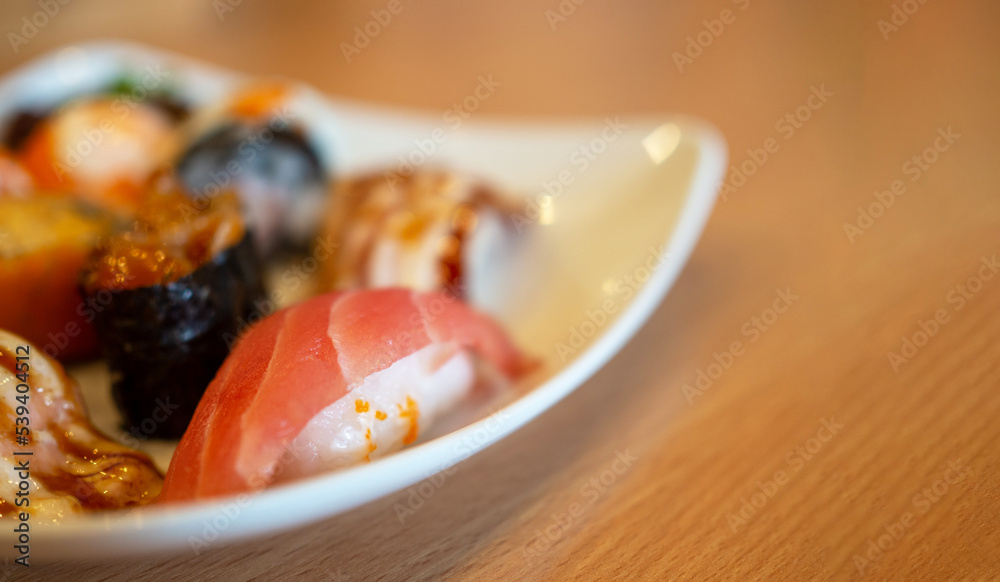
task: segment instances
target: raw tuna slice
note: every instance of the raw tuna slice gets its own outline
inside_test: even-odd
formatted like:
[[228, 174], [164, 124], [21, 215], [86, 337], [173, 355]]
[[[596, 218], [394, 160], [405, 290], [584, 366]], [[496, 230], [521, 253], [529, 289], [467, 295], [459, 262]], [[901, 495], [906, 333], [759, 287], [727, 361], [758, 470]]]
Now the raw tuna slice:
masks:
[[495, 322], [444, 293], [419, 293], [399, 288], [342, 292], [323, 295], [278, 312], [264, 320], [239, 341], [206, 392], [172, 459], [160, 501], [173, 501], [213, 497], [260, 489], [275, 482], [368, 461], [411, 443], [430, 422], [471, 392], [486, 368], [497, 371], [489, 376], [514, 379], [529, 369], [530, 363]]

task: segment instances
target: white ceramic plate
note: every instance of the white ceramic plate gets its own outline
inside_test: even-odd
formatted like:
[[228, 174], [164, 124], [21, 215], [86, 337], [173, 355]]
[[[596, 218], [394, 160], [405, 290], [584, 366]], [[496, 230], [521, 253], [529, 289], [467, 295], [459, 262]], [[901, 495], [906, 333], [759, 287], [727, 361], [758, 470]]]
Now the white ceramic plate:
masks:
[[[682, 269], [710, 213], [726, 161], [724, 141], [713, 128], [696, 120], [667, 115], [565, 123], [469, 118], [456, 127], [455, 118], [439, 114], [413, 113], [331, 99], [307, 90], [300, 106], [338, 177], [397, 164], [399, 155], [420, 159], [420, 143], [426, 149], [438, 138], [422, 165], [472, 172], [524, 197], [527, 226], [513, 259], [497, 268], [497, 292], [483, 299], [523, 348], [547, 360], [545, 369], [496, 402], [463, 410], [439, 424], [416, 445], [374, 463], [269, 489], [253, 497], [92, 515], [36, 530], [32, 538], [32, 561], [77, 557], [98, 558], [142, 553], [179, 552], [299, 526], [337, 514], [413, 484], [455, 464], [517, 429], [574, 390], [618, 352], [655, 310]], [[217, 99], [245, 79], [241, 75], [149, 49], [120, 43], [99, 43], [67, 48], [8, 75], [0, 85], [0, 120], [27, 103], [55, 103], [68, 96], [98, 89], [127, 70], [143, 75], [144, 67], [161, 65], [170, 73], [167, 82], [196, 103]], [[96, 424], [109, 435], [123, 435], [101, 364], [71, 370], [81, 383]], [[144, 446], [165, 470], [173, 444], [147, 442]]]

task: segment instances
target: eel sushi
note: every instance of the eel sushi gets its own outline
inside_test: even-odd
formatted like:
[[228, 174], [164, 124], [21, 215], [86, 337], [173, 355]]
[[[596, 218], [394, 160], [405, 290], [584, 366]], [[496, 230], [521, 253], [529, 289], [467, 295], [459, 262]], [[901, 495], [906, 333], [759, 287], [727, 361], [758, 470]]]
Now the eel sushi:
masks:
[[449, 172], [421, 170], [405, 175], [377, 173], [338, 184], [320, 236], [323, 245], [336, 249], [333, 258], [320, 264], [319, 282], [324, 290], [376, 287], [403, 286], [420, 291], [445, 290], [481, 308], [488, 306], [487, 297], [494, 291], [496, 280], [503, 277], [501, 265], [517, 243], [518, 234], [511, 225], [518, 208], [494, 189], [479, 180]]
[[[29, 512], [32, 520], [56, 522], [84, 511], [127, 508], [146, 504], [156, 498], [162, 486], [162, 477], [149, 457], [138, 451], [114, 442], [99, 432], [90, 422], [77, 386], [57, 361], [47, 358], [39, 348], [18, 336], [0, 329], [0, 423], [4, 436], [0, 441], [0, 517], [13, 517], [22, 512]], [[25, 496], [20, 483], [27, 480], [30, 495]], [[29, 471], [21, 470], [26, 462]]]
[[203, 392], [228, 353], [230, 344], [244, 325], [265, 314], [254, 314], [259, 305], [265, 305], [260, 272], [249, 232], [245, 227], [234, 194], [222, 194], [198, 210], [182, 192], [170, 176], [164, 175], [155, 180], [131, 228], [108, 239], [93, 252], [82, 273], [81, 286], [86, 299], [100, 306], [93, 323], [112, 374], [112, 394], [128, 425], [140, 424], [164, 405], [174, 411], [164, 420], [158, 421], [150, 436], [176, 439], [184, 432]]
[[271, 484], [370, 461], [412, 443], [427, 425], [477, 390], [488, 390], [523, 375], [533, 366], [494, 321], [445, 293], [418, 293], [404, 288], [328, 293], [279, 311], [252, 328], [239, 342], [208, 389], [174, 455], [165, 480], [161, 501], [191, 500], [258, 490]]

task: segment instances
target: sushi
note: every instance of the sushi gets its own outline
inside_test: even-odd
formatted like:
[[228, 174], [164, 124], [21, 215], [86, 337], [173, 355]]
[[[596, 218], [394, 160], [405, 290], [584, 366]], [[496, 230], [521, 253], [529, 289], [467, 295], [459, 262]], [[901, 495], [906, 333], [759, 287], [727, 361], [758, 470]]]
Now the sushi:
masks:
[[[0, 385], [6, 386], [0, 393], [0, 422], [5, 438], [0, 440], [0, 517], [13, 517], [22, 512], [30, 512], [32, 521], [57, 522], [84, 511], [127, 508], [147, 504], [159, 495], [162, 484], [162, 476], [147, 455], [112, 441], [98, 431], [89, 420], [77, 387], [56, 360], [47, 358], [35, 344], [5, 330], [0, 330]], [[27, 481], [27, 490], [20, 484]]]
[[110, 238], [94, 251], [84, 268], [80, 284], [85, 298], [103, 305], [93, 322], [112, 375], [112, 394], [128, 425], [140, 423], [167, 401], [174, 405], [172, 415], [157, 424], [152, 436], [160, 438], [180, 438], [202, 394], [229, 351], [229, 341], [252, 316], [264, 298], [260, 269], [234, 194], [221, 195], [199, 210], [189, 201], [169, 174], [156, 179], [131, 228]]
[[315, 233], [327, 192], [327, 171], [294, 107], [295, 90], [279, 83], [265, 83], [247, 87], [219, 106], [207, 108], [191, 119], [185, 131], [193, 136], [176, 161], [177, 172], [194, 200], [209, 199], [226, 189], [236, 191], [242, 201], [245, 214], [254, 230], [259, 252], [265, 257], [281, 245], [304, 248]]
[[319, 273], [320, 284], [324, 290], [376, 287], [403, 286], [420, 291], [444, 290], [484, 308], [503, 259], [518, 241], [510, 219], [517, 211], [512, 202], [484, 183], [469, 177], [441, 171], [417, 171], [407, 175], [375, 174], [344, 182], [338, 186], [319, 239], [338, 249], [332, 259], [322, 263]]
[[499, 325], [446, 293], [418, 293], [400, 288], [325, 294], [277, 312], [254, 327], [240, 340], [208, 389], [172, 459], [160, 501], [169, 502], [212, 497], [262, 489], [268, 485], [376, 459], [414, 441], [429, 424], [475, 390], [478, 383], [507, 382], [529, 371], [533, 362], [514, 346]]
[[170, 162], [178, 147], [178, 135], [174, 119], [160, 107], [147, 103], [127, 103], [106, 94], [73, 100], [47, 115], [34, 125], [20, 143], [19, 157], [40, 188], [74, 193], [82, 199], [122, 216], [130, 216], [140, 204], [145, 183], [154, 171]]
[[[127, 72], [96, 93], [74, 96], [52, 105], [26, 104], [7, 119], [2, 138], [3, 146], [31, 177], [35, 187], [45, 191], [69, 193], [120, 216], [129, 217], [139, 204], [145, 182], [151, 173], [170, 162], [179, 147], [179, 124], [188, 116], [188, 107], [171, 89], [169, 71], [150, 67], [145, 70]], [[0, 193], [4, 190], [4, 171], [0, 168]], [[0, 154], [0, 166], [4, 165]]]
[[78, 288], [78, 275], [88, 257], [101, 238], [109, 236], [114, 228], [114, 220], [106, 213], [71, 197], [49, 195], [32, 191], [26, 198], [0, 195], [0, 305], [0, 327], [24, 336], [50, 357], [71, 360], [93, 357], [99, 354], [97, 339], [92, 325], [95, 311], [100, 306], [86, 303]]

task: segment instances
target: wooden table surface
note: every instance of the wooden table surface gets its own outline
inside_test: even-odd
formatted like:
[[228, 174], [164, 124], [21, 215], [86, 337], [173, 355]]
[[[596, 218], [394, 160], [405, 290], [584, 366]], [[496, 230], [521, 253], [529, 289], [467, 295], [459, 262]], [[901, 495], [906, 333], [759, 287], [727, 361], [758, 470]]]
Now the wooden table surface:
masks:
[[[33, 566], [25, 579], [191, 580], [530, 579], [767, 580], [1000, 580], [1000, 287], [996, 259], [1000, 253], [1000, 33], [1000, 3], [899, 0], [800, 2], [793, 0], [715, 0], [706, 3], [512, 0], [482, 4], [453, 0], [402, 0], [402, 11], [348, 63], [341, 49], [387, 2], [181, 2], [70, 2], [26, 43], [0, 50], [2, 71], [57, 46], [103, 37], [133, 39], [255, 73], [280, 73], [348, 97], [442, 111], [474, 89], [478, 75], [491, 73], [502, 85], [480, 114], [599, 115], [655, 111], [683, 111], [713, 121], [728, 138], [732, 164], [753, 175], [730, 173], [727, 187], [690, 262], [660, 309], [621, 354], [570, 397], [517, 433], [461, 464], [421, 507], [401, 523], [394, 507], [408, 501], [406, 491], [300, 530], [205, 552], [137, 560]], [[5, 2], [0, 28], [6, 35], [39, 9], [34, 1]]]

